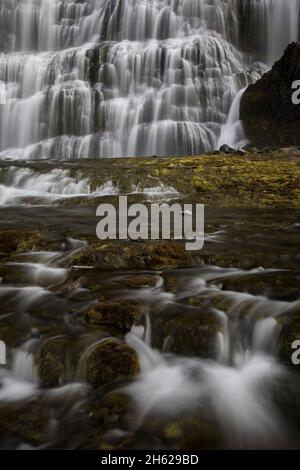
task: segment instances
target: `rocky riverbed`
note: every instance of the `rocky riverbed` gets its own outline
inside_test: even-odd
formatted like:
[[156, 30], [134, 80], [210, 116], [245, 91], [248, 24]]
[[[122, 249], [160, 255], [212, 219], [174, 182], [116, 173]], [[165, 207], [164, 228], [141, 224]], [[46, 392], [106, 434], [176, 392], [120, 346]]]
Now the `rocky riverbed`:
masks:
[[[299, 367], [291, 362], [293, 340], [300, 339], [299, 237], [300, 193], [300, 152], [295, 148], [280, 150], [249, 150], [245, 155], [211, 154], [197, 157], [93, 160], [53, 163], [49, 162], [0, 161], [0, 203], [1, 298], [0, 339], [7, 344], [7, 365], [0, 368], [0, 448], [42, 448], [117, 449], [144, 448], [187, 449], [299, 447]], [[180, 241], [99, 241], [96, 236], [96, 207], [101, 202], [117, 203], [118, 195], [128, 195], [129, 202], [196, 202], [205, 204], [205, 245], [200, 252], [188, 252]]]

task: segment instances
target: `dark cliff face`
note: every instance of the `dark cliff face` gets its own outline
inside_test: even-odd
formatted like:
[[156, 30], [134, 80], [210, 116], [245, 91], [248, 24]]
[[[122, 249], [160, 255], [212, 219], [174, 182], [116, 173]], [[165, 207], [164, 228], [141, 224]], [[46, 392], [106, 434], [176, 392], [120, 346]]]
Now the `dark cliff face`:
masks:
[[300, 43], [292, 43], [287, 48], [282, 58], [274, 64], [273, 68], [254, 84], [249, 86], [242, 97], [240, 111], [241, 119], [243, 122], [246, 135], [252, 145], [263, 146], [279, 146], [300, 145], [300, 104], [297, 105], [293, 103], [292, 96], [295, 91], [291, 86], [295, 81], [300, 80]]

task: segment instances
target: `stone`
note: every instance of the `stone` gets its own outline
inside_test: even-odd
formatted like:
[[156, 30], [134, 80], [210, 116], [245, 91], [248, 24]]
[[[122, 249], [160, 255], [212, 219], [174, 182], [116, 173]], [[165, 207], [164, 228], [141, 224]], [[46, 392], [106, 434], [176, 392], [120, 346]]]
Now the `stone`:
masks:
[[115, 326], [126, 332], [130, 330], [134, 324], [138, 322], [140, 318], [140, 309], [136, 303], [127, 301], [104, 301], [96, 304], [89, 308], [86, 314], [86, 318], [87, 322], [92, 323], [98, 325], [110, 325]]
[[247, 138], [250, 139], [251, 145], [262, 147], [268, 146], [275, 147], [287, 147], [300, 144], [300, 106], [293, 103], [292, 98], [294, 91], [291, 85], [300, 78], [300, 43], [292, 43], [287, 47], [282, 58], [274, 64], [273, 68], [254, 84], [250, 85], [242, 96], [240, 108], [240, 116], [243, 123]]
[[93, 385], [105, 385], [122, 382], [132, 379], [139, 373], [140, 369], [139, 359], [137, 353], [129, 346], [124, 342], [119, 341], [116, 339], [109, 338], [104, 340], [95, 346], [86, 357], [85, 362], [86, 378], [89, 383]]

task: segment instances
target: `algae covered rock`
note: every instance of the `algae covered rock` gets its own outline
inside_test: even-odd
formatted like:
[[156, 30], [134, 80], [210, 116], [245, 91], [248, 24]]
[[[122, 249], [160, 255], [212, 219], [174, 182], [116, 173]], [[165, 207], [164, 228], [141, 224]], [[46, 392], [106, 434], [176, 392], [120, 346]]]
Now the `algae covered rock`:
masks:
[[3, 404], [0, 407], [0, 434], [4, 435], [7, 437], [20, 439], [21, 441], [25, 441], [35, 445], [41, 444], [45, 439], [47, 435], [46, 433], [49, 422], [49, 417], [48, 415], [49, 411], [46, 404], [33, 400], [26, 402]]
[[300, 299], [300, 273], [287, 270], [277, 271], [269, 271], [261, 270], [260, 272], [248, 273], [236, 275], [232, 274], [228, 276], [220, 277], [212, 283], [220, 286], [223, 290], [227, 290], [241, 292], [249, 293], [253, 295], [261, 295], [272, 299], [286, 301], [292, 301]]
[[150, 288], [155, 286], [156, 284], [156, 279], [154, 276], [139, 274], [141, 275], [133, 275], [129, 277], [125, 280], [125, 283], [127, 287], [135, 289], [144, 288]]
[[216, 358], [218, 353], [217, 342], [217, 335], [221, 328], [220, 323], [217, 318], [213, 313], [207, 312], [196, 311], [194, 312], [188, 312], [181, 314], [177, 313], [167, 320], [161, 321], [158, 319], [154, 320], [154, 338], [155, 346], [160, 348], [164, 346], [170, 352], [186, 356], [193, 356], [203, 358]]
[[86, 314], [86, 318], [87, 322], [98, 325], [110, 325], [115, 326], [119, 328], [124, 331], [130, 331], [133, 325], [139, 321], [140, 317], [140, 308], [136, 303], [128, 301], [104, 301], [96, 304], [89, 308]]
[[85, 411], [98, 429], [107, 429], [111, 427], [115, 427], [117, 425], [120, 427], [127, 426], [134, 419], [136, 406], [129, 396], [119, 391], [115, 391], [106, 395], [99, 401], [99, 397], [91, 403], [88, 404]]
[[208, 450], [217, 449], [220, 437], [220, 432], [218, 427], [213, 420], [209, 420], [195, 411], [195, 416], [190, 416], [189, 414], [168, 419], [156, 416], [149, 416], [144, 425], [145, 430], [151, 430], [151, 435], [157, 437], [163, 446], [165, 448], [177, 450]]
[[191, 265], [192, 258], [189, 252], [185, 250], [185, 245], [174, 241], [161, 241], [145, 243], [105, 243], [98, 241], [96, 242], [91, 242], [87, 248], [80, 253], [75, 255], [73, 259], [73, 265], [80, 265], [91, 266], [105, 270], [145, 269], [155, 270], [158, 269], [171, 269], [179, 267], [186, 267]]
[[292, 86], [294, 82], [300, 79], [300, 43], [292, 43], [287, 48], [282, 58], [274, 64], [273, 68], [254, 84], [249, 86], [242, 97], [240, 109], [240, 116], [243, 122], [247, 138], [249, 138], [252, 144], [258, 146], [271, 146], [273, 147], [295, 145], [300, 145], [300, 105], [293, 104], [292, 96], [295, 91]]
[[139, 359], [137, 353], [129, 346], [125, 343], [113, 338], [108, 338], [95, 345], [85, 359], [85, 368], [86, 380], [93, 385], [106, 385], [125, 381], [131, 379], [137, 375], [140, 369]]
[[32, 336], [32, 332], [30, 326], [26, 324], [21, 321], [16, 321], [15, 317], [10, 318], [5, 321], [0, 321], [0, 339], [5, 342], [6, 345], [10, 348], [16, 348], [20, 346], [26, 342]]
[[37, 352], [35, 359], [42, 388], [43, 387], [48, 388], [57, 387], [65, 382], [67, 362], [67, 358], [69, 343], [66, 337], [60, 336], [58, 337], [50, 338], [43, 343]]
[[10, 254], [14, 252], [18, 252], [27, 251], [33, 249], [36, 244], [40, 238], [38, 231], [29, 231], [17, 229], [0, 229], [0, 252]]

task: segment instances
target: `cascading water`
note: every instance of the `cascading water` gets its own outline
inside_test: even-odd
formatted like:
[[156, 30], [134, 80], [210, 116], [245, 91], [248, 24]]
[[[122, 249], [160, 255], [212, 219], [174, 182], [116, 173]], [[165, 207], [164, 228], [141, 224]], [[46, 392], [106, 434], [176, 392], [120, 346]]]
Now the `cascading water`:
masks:
[[[73, 158], [148, 155], [195, 154], [217, 148], [222, 126], [226, 121], [233, 99], [238, 91], [259, 77], [262, 67], [253, 60], [269, 63], [279, 56], [288, 42], [299, 38], [299, 0], [171, 0], [94, 0], [86, 2], [70, 0], [2, 0], [0, 7], [0, 27], [3, 52], [0, 56], [0, 79], [6, 83], [6, 103], [0, 108], [0, 155], [16, 158]], [[252, 45], [248, 37], [255, 38]]]

